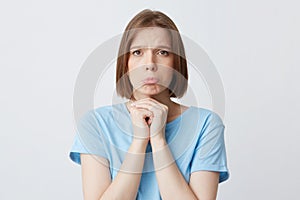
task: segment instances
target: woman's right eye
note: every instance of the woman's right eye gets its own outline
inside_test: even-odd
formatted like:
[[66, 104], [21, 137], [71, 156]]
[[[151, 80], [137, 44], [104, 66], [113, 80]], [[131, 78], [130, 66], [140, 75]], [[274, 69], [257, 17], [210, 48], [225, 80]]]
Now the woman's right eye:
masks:
[[139, 50], [135, 50], [131, 52], [133, 53], [132, 54], [137, 56], [141, 54], [141, 51]]

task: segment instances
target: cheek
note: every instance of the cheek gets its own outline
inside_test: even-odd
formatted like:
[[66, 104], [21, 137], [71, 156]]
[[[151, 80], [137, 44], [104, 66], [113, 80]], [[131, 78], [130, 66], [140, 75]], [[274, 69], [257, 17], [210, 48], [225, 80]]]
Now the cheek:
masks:
[[139, 65], [139, 61], [137, 59], [130, 57], [129, 58], [127, 64], [129, 72], [130, 71], [137, 68]]
[[135, 77], [142, 77], [141, 74], [142, 76], [144, 72], [142, 67], [138, 67], [142, 65], [141, 64], [139, 60], [138, 59], [130, 58], [128, 60], [128, 65], [127, 63], [128, 69], [128, 76], [133, 78], [133, 77], [137, 76]]
[[161, 71], [161, 75], [162, 73], [163, 75], [161, 79], [162, 80], [161, 83], [164, 87], [169, 87], [171, 82], [172, 82], [174, 71], [174, 69], [170, 67], [165, 67], [164, 70]]
[[133, 67], [133, 60], [129, 58], [127, 63], [128, 69], [128, 71], [131, 71]]
[[139, 87], [141, 83], [141, 78], [142, 80], [143, 74], [144, 73], [142, 69], [143, 68], [135, 67], [131, 67], [133, 66], [129, 67], [128, 65], [128, 70], [127, 74], [131, 83], [134, 88]]
[[127, 72], [129, 79], [129, 80], [133, 87], [137, 84], [136, 74], [135, 76], [134, 71], [135, 70], [130, 70], [132, 71], [128, 71], [128, 74]]
[[136, 75], [137, 71], [136, 73], [137, 70], [135, 68], [136, 64], [134, 60], [131, 58], [129, 58], [127, 63], [128, 69], [127, 74], [132, 85], [135, 86], [137, 81], [135, 77], [136, 77], [137, 73]]

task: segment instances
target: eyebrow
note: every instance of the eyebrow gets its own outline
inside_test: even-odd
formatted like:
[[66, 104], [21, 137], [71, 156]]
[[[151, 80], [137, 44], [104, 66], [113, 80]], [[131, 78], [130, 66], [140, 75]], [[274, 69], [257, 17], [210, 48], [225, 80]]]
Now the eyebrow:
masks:
[[160, 49], [166, 49], [170, 50], [173, 48], [169, 47], [171, 46], [161, 45], [153, 47], [149, 47], [138, 45], [140, 46], [134, 46], [130, 47], [130, 50], [135, 49], [147, 48]]

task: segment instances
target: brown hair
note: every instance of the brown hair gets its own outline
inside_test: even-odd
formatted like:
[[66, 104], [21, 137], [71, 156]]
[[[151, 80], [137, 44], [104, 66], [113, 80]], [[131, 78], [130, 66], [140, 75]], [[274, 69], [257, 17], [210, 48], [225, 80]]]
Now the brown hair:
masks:
[[170, 84], [169, 89], [170, 97], [175, 97], [179, 98], [183, 96], [187, 89], [188, 72], [187, 71], [187, 62], [185, 56], [184, 46], [181, 37], [177, 28], [175, 24], [168, 16], [163, 13], [159, 11], [154, 11], [146, 9], [139, 13], [130, 21], [126, 27], [124, 32], [120, 43], [117, 62], [116, 77], [116, 88], [117, 92], [121, 97], [125, 97], [129, 99], [133, 99], [133, 88], [131, 83], [127, 74], [128, 68], [129, 50], [131, 43], [134, 38], [135, 33], [141, 28], [152, 27], [159, 27], [168, 29], [170, 33], [172, 45], [172, 50], [174, 54], [174, 68], [178, 73], [174, 73], [173, 78]]

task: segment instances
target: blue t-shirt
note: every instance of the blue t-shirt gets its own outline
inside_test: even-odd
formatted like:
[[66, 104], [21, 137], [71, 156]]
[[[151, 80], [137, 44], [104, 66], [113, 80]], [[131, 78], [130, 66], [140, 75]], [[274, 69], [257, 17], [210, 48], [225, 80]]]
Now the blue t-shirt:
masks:
[[[224, 140], [224, 125], [220, 117], [214, 112], [207, 109], [191, 106], [178, 117], [174, 120], [166, 124], [165, 135], [169, 148], [178, 167], [186, 181], [189, 182], [190, 176], [192, 172], [203, 170], [220, 172], [219, 183], [223, 182], [229, 178], [229, 174], [227, 166], [226, 152]], [[80, 153], [92, 154], [106, 158], [109, 162], [112, 181], [115, 178], [121, 166], [127, 151], [131, 145], [132, 139], [132, 124], [130, 115], [124, 102], [118, 104], [100, 107], [89, 111], [81, 118], [77, 126], [77, 132], [70, 154], [70, 158], [75, 162], [80, 164]], [[151, 145], [147, 145], [143, 172], [136, 199], [147, 200], [161, 199], [154, 169]]]

